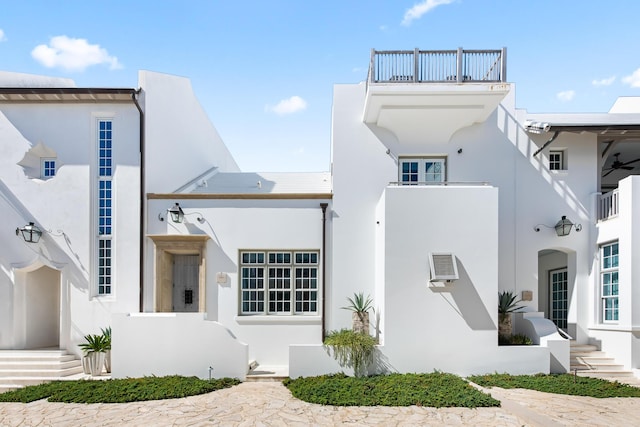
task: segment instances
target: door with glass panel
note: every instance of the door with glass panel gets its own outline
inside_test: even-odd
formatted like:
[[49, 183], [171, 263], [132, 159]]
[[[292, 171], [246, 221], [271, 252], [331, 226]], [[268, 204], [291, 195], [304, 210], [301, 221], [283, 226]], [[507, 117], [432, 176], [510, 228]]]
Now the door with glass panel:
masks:
[[549, 292], [550, 299], [549, 310], [549, 318], [555, 323], [557, 327], [566, 330], [567, 326], [568, 296], [567, 269], [565, 268], [550, 271], [549, 284], [550, 287]]

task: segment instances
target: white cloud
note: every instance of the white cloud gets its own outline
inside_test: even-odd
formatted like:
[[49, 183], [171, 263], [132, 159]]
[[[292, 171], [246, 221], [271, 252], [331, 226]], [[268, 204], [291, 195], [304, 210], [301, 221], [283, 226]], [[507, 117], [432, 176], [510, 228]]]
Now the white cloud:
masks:
[[425, 14], [433, 9], [438, 6], [443, 5], [450, 4], [456, 0], [425, 0], [421, 2], [416, 4], [412, 8], [408, 9], [405, 13], [401, 24], [406, 26], [410, 25], [412, 21], [421, 18]]
[[70, 38], [66, 36], [56, 36], [51, 38], [49, 45], [39, 45], [35, 47], [31, 53], [32, 57], [47, 68], [55, 68], [57, 67], [72, 71], [83, 71], [90, 66], [102, 64], [108, 64], [110, 69], [120, 69], [122, 66], [116, 57], [109, 55], [106, 49], [102, 48], [98, 45], [90, 45], [86, 39]]
[[379, 28], [380, 31], [386, 31], [388, 30], [388, 26], [386, 25], [380, 25]]
[[592, 81], [592, 85], [597, 86], [609, 86], [615, 81], [616, 77], [617, 76], [611, 76], [611, 77], [598, 80], [594, 80]]
[[575, 91], [573, 90], [566, 90], [568, 91], [563, 91], [559, 92], [556, 96], [558, 100], [565, 102], [571, 101], [574, 97], [575, 95]]
[[623, 78], [622, 81], [627, 84], [634, 88], [640, 88], [640, 68], [638, 68], [630, 75]]
[[3, 30], [1, 28], [0, 31], [0, 42], [4, 41], [8, 40], [7, 39]]
[[295, 113], [299, 111], [305, 110], [307, 106], [307, 102], [302, 98], [298, 96], [294, 96], [280, 101], [277, 105], [273, 106], [269, 105], [265, 106], [265, 111], [269, 112], [273, 112], [279, 115], [285, 115]]

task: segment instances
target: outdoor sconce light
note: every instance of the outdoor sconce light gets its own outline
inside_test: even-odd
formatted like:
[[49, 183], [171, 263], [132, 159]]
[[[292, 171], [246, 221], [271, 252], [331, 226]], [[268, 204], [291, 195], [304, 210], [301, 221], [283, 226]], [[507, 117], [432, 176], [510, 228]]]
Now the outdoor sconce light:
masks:
[[[171, 219], [173, 223], [182, 223], [186, 215], [194, 215], [194, 214], [198, 215], [197, 220], [198, 222], [202, 223], [206, 222], [202, 216], [199, 212], [185, 213], [177, 201], [174, 206], [168, 209], [167, 210]], [[161, 221], [165, 220], [163, 213], [159, 213], [157, 218]]]
[[16, 228], [16, 236], [21, 234], [25, 242], [32, 243], [38, 243], [42, 235], [42, 231], [33, 223], [35, 222], [29, 222], [29, 224], [24, 226], [21, 228]]
[[[180, 206], [176, 201], [175, 206], [174, 206], [166, 210], [174, 223], [182, 223], [184, 219], [184, 212]], [[159, 213], [157, 218], [161, 221], [165, 220], [163, 213]]]
[[174, 223], [182, 223], [184, 219], [184, 212], [180, 206], [179, 203], [176, 202], [174, 206], [168, 210], [169, 214], [171, 218]]
[[573, 224], [567, 217], [563, 215], [559, 221], [553, 226], [548, 226], [543, 224], [539, 224], [534, 227], [534, 231], [539, 232], [540, 230], [540, 226], [542, 226], [555, 229], [557, 236], [561, 237], [566, 236], [570, 234], [572, 228], [575, 228], [578, 233], [582, 230], [582, 224]]

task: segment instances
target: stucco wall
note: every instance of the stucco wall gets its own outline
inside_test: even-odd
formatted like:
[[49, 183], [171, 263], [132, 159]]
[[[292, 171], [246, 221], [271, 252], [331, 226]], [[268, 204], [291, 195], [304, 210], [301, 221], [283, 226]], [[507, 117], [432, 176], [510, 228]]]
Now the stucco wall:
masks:
[[[320, 343], [322, 339], [321, 301], [322, 293], [320, 288], [318, 295], [320, 308], [317, 315], [261, 315], [239, 316], [239, 250], [322, 250], [322, 211], [319, 204], [330, 200], [250, 200], [244, 199], [210, 200], [179, 200], [186, 215], [184, 224], [175, 224], [170, 221], [158, 221], [157, 214], [164, 211], [175, 203], [169, 200], [149, 200], [149, 234], [205, 234], [209, 236], [206, 248], [206, 310], [208, 319], [220, 322], [242, 341], [248, 344], [249, 358], [265, 366], [288, 366], [289, 344], [303, 344]], [[153, 242], [149, 238], [147, 246], [147, 270], [153, 278]], [[153, 309], [153, 281], [149, 280], [145, 289], [147, 311]], [[217, 283], [217, 273], [224, 273], [226, 279], [224, 283]], [[327, 219], [327, 234], [330, 235], [331, 222]], [[197, 221], [197, 216], [206, 219], [201, 223]], [[319, 264], [320, 284], [322, 270]]]
[[[30, 341], [24, 335], [25, 326], [19, 312], [29, 312], [30, 302], [23, 288], [37, 277], [33, 272], [44, 265], [60, 271], [60, 347], [79, 353], [76, 345], [85, 334], [96, 332], [109, 325], [111, 312], [136, 310], [138, 290], [139, 182], [139, 116], [134, 104], [1, 104], [0, 144], [1, 212], [11, 225], [0, 231], [4, 243], [0, 253], [0, 262], [3, 267], [0, 282], [0, 292], [13, 308], [1, 313], [0, 344], [3, 348], [21, 348]], [[113, 244], [115, 249], [114, 292], [112, 296], [98, 298], [95, 280], [94, 243], [97, 236], [96, 213], [97, 174], [94, 169], [97, 156], [96, 122], [97, 118], [111, 118], [114, 124], [113, 222], [115, 228]], [[42, 143], [57, 154], [58, 169], [55, 177], [45, 181], [27, 176], [19, 163], [28, 151], [38, 143]], [[39, 244], [27, 244], [13, 233], [16, 227], [22, 227], [32, 220], [45, 232]]]
[[211, 168], [216, 167], [221, 171], [230, 172], [238, 171], [239, 168], [194, 94], [190, 81], [186, 78], [147, 71], [140, 71], [139, 80], [143, 93], [143, 102], [145, 114], [146, 170], [146, 190], [151, 193], [168, 193], [176, 190]]

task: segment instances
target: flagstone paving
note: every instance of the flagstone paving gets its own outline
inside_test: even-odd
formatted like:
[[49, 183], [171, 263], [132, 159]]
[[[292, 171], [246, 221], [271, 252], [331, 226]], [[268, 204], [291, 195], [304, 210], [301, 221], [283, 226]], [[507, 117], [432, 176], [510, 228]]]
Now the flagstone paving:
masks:
[[448, 425], [501, 426], [640, 426], [640, 398], [620, 398], [600, 399], [549, 394], [528, 390], [506, 390], [494, 388], [487, 391], [502, 402], [502, 408], [446, 408], [438, 409], [414, 406], [408, 407], [338, 407], [310, 404], [294, 398], [280, 382], [246, 382], [234, 387], [203, 395], [179, 399], [121, 404], [77, 404], [49, 403], [43, 400], [27, 404], [15, 403], [0, 403], [0, 426], [208, 426], [212, 425], [231, 426], [315, 426], [338, 425], [365, 426], [429, 426]]

